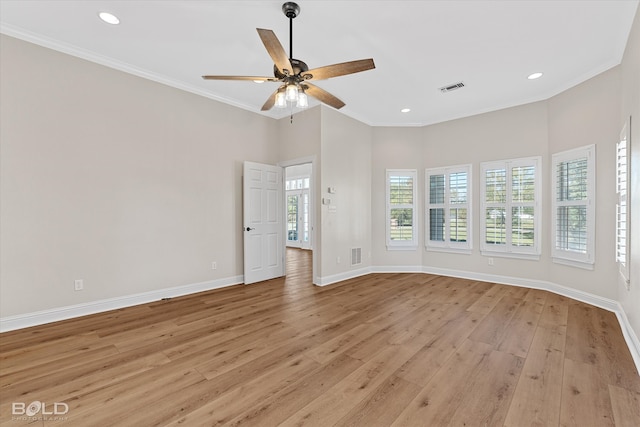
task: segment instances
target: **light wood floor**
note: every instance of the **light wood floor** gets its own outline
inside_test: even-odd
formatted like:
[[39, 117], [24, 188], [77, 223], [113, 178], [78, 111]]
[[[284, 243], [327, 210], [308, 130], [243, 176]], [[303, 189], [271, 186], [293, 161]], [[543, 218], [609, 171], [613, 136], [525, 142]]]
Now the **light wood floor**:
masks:
[[[323, 288], [311, 286], [309, 252], [291, 249], [288, 253], [289, 277], [247, 286], [242, 285], [13, 332], [0, 335], [0, 425], [130, 426], [198, 425], [287, 426], [531, 426], [640, 426], [640, 379], [624, 341], [615, 314], [544, 291], [422, 274], [374, 274]], [[66, 403], [70, 410], [59, 420], [44, 420], [41, 412], [32, 420], [12, 420], [12, 403], [42, 401], [50, 413], [54, 402]]]

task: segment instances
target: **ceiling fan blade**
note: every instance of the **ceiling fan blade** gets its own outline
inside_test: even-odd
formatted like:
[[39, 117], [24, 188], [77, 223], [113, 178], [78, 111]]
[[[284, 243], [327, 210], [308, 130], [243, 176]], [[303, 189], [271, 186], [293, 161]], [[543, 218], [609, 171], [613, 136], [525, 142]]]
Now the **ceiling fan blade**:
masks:
[[292, 67], [288, 57], [284, 49], [275, 34], [272, 30], [256, 28], [265, 47], [278, 69], [284, 74], [293, 75]]
[[264, 104], [261, 109], [262, 111], [266, 111], [270, 109], [275, 105], [276, 97], [276, 96], [280, 91], [284, 90], [285, 86], [284, 85], [279, 88], [279, 89], [272, 93], [265, 103]]
[[346, 105], [345, 103], [333, 95], [317, 86], [313, 85], [309, 83], [305, 82], [302, 86], [306, 94], [307, 94], [332, 107], [336, 109], [340, 109]]
[[[306, 79], [322, 80], [334, 77], [346, 75], [364, 71], [374, 69], [375, 65], [373, 59], [364, 59], [362, 60], [358, 60], [325, 66], [306, 71], [303, 74]], [[311, 78], [305, 77], [311, 74]]]
[[201, 77], [206, 80], [230, 80], [253, 81], [280, 81], [274, 77], [250, 76], [238, 76], [216, 75], [205, 75]]

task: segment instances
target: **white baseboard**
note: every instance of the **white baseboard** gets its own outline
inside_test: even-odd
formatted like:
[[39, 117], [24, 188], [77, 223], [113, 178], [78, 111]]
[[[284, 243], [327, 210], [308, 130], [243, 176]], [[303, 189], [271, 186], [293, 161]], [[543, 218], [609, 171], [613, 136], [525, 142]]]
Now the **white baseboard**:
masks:
[[243, 275], [227, 278], [163, 289], [137, 294], [101, 300], [24, 314], [0, 318], [0, 332], [5, 332], [54, 322], [73, 318], [142, 304], [160, 300], [164, 298], [176, 297], [225, 287], [243, 283]]
[[[620, 325], [624, 337], [637, 369], [640, 373], [640, 341], [633, 330], [623, 309], [619, 302], [547, 281], [456, 270], [433, 267], [413, 266], [374, 266], [323, 277], [317, 276], [313, 283], [318, 286], [324, 286], [373, 273], [413, 273], [418, 272], [522, 287], [545, 290], [596, 306], [615, 313]], [[181, 296], [235, 285], [243, 283], [243, 275], [221, 279], [109, 299], [19, 315], [0, 318], [0, 333], [58, 321], [156, 301], [164, 298]]]
[[372, 268], [372, 272], [377, 273], [408, 273], [423, 272], [423, 266], [376, 266]]
[[[415, 266], [373, 266], [367, 269], [369, 273], [412, 273], [416, 272], [481, 281], [548, 291], [604, 309], [615, 314], [619, 322], [624, 337], [637, 369], [640, 374], [640, 342], [634, 332], [620, 303], [614, 300], [606, 298], [550, 282], [541, 280], [487, 274], [433, 267]], [[318, 279], [321, 287], [344, 280], [368, 274], [364, 271], [358, 271], [339, 274]]]
[[365, 267], [363, 268], [349, 271], [329, 276], [317, 277], [314, 283], [315, 285], [320, 287], [325, 286], [346, 280], [366, 275], [371, 273], [371, 267]]

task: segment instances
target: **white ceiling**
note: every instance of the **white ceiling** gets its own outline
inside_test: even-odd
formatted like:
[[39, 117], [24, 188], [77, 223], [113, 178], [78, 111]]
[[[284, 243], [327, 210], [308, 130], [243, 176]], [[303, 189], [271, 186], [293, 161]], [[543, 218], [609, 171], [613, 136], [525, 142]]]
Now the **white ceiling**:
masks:
[[[298, 0], [302, 12], [294, 21], [294, 57], [304, 61], [312, 68], [358, 59], [373, 58], [377, 69], [315, 83], [344, 101], [343, 113], [372, 126], [411, 126], [431, 124], [549, 98], [620, 63], [639, 0], [577, 0], [357, 1]], [[274, 109], [266, 113], [259, 112], [262, 105], [279, 84], [269, 82], [261, 84], [245, 81], [204, 81], [200, 76], [204, 74], [248, 75], [272, 76], [273, 65], [255, 29], [271, 28], [289, 53], [289, 22], [280, 9], [284, 1], [168, 1], [34, 0], [26, 1], [0, 0], [0, 31], [4, 33], [275, 118], [287, 116], [291, 111]], [[122, 24], [114, 26], [103, 23], [97, 16], [98, 11], [108, 11], [118, 16]], [[442, 94], [437, 88], [462, 81], [465, 88]], [[539, 80], [528, 80], [526, 76], [535, 71], [545, 72]], [[404, 107], [411, 108], [409, 113], [399, 112]]]

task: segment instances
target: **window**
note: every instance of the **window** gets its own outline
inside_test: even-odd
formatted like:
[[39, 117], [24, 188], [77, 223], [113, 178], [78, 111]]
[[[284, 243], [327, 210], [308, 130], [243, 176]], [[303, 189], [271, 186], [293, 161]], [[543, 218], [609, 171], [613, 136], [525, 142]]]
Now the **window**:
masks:
[[553, 233], [552, 255], [554, 262], [585, 268], [592, 269], [594, 261], [595, 220], [595, 145], [584, 147], [552, 155], [553, 191], [552, 201]]
[[387, 248], [390, 250], [413, 250], [417, 249], [417, 221], [416, 220], [417, 170], [387, 170], [386, 179], [386, 228]]
[[533, 259], [539, 259], [540, 253], [541, 208], [540, 157], [533, 157], [503, 161], [481, 163], [481, 250], [484, 255], [499, 256]]
[[470, 253], [472, 248], [471, 184], [471, 165], [460, 166], [425, 170], [426, 210], [426, 250], [462, 252]]
[[628, 218], [630, 218], [628, 200], [629, 178], [629, 151], [628, 136], [629, 123], [628, 121], [621, 133], [619, 141], [616, 146], [616, 193], [617, 197], [616, 210], [616, 260], [619, 265], [620, 273], [628, 286], [630, 278], [629, 260], [629, 249], [630, 230]]

